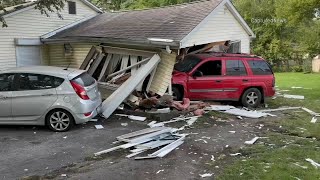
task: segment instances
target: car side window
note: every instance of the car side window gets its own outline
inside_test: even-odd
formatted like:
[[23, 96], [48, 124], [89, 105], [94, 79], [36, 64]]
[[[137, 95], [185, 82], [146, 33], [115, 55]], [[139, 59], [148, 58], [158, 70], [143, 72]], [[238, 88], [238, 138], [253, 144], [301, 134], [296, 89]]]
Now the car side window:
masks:
[[213, 61], [209, 61], [204, 63], [200, 66], [197, 69], [197, 73], [201, 73], [203, 77], [204, 76], [220, 76], [222, 75], [221, 70], [222, 72], [222, 65], [221, 60], [211, 60]]
[[58, 78], [46, 75], [34, 74], [19, 74], [18, 81], [18, 85], [17, 89], [18, 91], [31, 90], [38, 90], [55, 88], [61, 85], [63, 81], [63, 79], [62, 78]]
[[243, 62], [240, 60], [227, 60], [226, 63], [226, 75], [232, 76], [236, 76], [247, 75], [247, 72]]
[[13, 90], [12, 89], [12, 84], [14, 76], [14, 74], [0, 74], [0, 92], [9, 91]]

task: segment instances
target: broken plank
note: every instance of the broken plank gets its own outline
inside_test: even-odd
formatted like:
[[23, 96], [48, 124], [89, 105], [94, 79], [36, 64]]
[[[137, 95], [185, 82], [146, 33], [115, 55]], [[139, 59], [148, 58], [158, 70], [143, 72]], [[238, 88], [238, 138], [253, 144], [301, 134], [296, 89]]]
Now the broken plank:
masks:
[[315, 116], [320, 116], [320, 114], [319, 113], [315, 113], [315, 112], [307, 108], [303, 107], [301, 109], [309, 113], [310, 115]]
[[135, 152], [133, 152], [133, 153], [126, 156], [128, 158], [130, 158], [142, 153], [146, 151], [146, 149], [140, 149], [139, 151]]
[[88, 71], [88, 74], [92, 76], [98, 67], [102, 60], [105, 56], [103, 53], [100, 53], [96, 60], [95, 59]]
[[136, 88], [150, 73], [158, 64], [160, 62], [160, 58], [159, 55], [155, 54], [144, 67], [139, 69], [136, 73], [136, 74], [132, 76], [126, 81], [113, 93], [102, 103], [102, 109], [104, 117], [107, 118], [116, 110], [119, 106]]
[[166, 146], [151, 154], [148, 156], [152, 156], [163, 157], [179, 146], [185, 141], [183, 141], [185, 138], [185, 136], [182, 136], [182, 137]]
[[154, 132], [164, 130], [162, 129], [167, 129], [167, 127], [157, 127], [153, 128], [150, 128], [144, 129], [130, 133], [122, 135], [117, 137], [118, 140], [131, 138], [146, 134]]
[[278, 111], [293, 110], [299, 109], [302, 107], [284, 107], [284, 108], [270, 109], [261, 110], [258, 112], [273, 112]]
[[96, 51], [96, 47], [94, 46], [92, 46], [86, 57], [80, 67], [81, 70], [85, 70], [86, 68], [89, 64], [94, 55], [95, 55]]
[[120, 69], [123, 69], [127, 67], [128, 66], [129, 56], [130, 55], [124, 55], [122, 58], [121, 62], [121, 66]]
[[98, 79], [98, 81], [100, 81], [105, 78], [107, 68], [112, 57], [112, 54], [108, 54], [103, 67], [101, 71], [100, 75]]
[[141, 136], [128, 140], [132, 143], [139, 142], [142, 140], [151, 138], [164, 134], [172, 132], [172, 128], [166, 128], [168, 129], [164, 129], [160, 131], [155, 132]]
[[102, 46], [105, 51], [105, 52], [113, 54], [130, 55], [146, 57], [151, 57], [155, 54], [157, 53], [157, 52], [141, 50], [132, 49], [124, 48], [115, 47], [107, 46]]

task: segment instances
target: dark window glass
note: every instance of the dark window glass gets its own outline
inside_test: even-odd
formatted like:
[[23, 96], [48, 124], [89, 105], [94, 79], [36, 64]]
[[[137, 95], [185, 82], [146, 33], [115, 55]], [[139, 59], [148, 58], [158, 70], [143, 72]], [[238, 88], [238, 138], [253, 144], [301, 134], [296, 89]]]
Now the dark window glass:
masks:
[[1, 74], [0, 77], [0, 91], [11, 91], [12, 89], [12, 84], [14, 76], [14, 74]]
[[271, 68], [268, 63], [262, 60], [249, 60], [248, 62], [251, 69], [254, 75], [270, 75], [274, 73], [272, 71]]
[[18, 79], [17, 86], [17, 90], [21, 91], [26, 90], [35, 90], [48, 89], [55, 88], [59, 86], [63, 83], [64, 79], [50, 76], [46, 75], [34, 74], [20, 74]]
[[76, 3], [71, 1], [68, 1], [69, 14], [76, 14]]
[[95, 83], [95, 79], [92, 77], [87, 73], [82, 73], [82, 74], [73, 79], [73, 81], [74, 81], [80, 85], [84, 86], [85, 87], [90, 86]]
[[240, 60], [227, 60], [226, 63], [226, 74], [229, 75], [234, 76], [247, 75], [246, 69], [242, 61]]
[[192, 70], [201, 60], [201, 59], [196, 56], [194, 56], [190, 55], [192, 56], [187, 56], [180, 62], [175, 65], [175, 70], [182, 72], [188, 72]]
[[219, 60], [215, 60], [217, 61], [210, 61], [206, 62], [200, 66], [197, 70], [198, 72], [202, 74], [202, 76], [214, 76], [221, 75], [222, 66], [221, 65], [221, 61]]

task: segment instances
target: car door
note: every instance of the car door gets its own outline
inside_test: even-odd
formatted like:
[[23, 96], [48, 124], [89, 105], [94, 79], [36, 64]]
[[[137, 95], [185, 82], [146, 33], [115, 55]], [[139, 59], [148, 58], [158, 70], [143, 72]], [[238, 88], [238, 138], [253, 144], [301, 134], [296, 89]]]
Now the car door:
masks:
[[223, 87], [222, 66], [222, 61], [217, 59], [213, 60], [206, 60], [200, 63], [189, 73], [188, 80], [188, 88], [189, 98], [192, 99], [199, 99], [206, 100], [204, 99], [212, 100], [216, 100], [223, 99], [224, 97]]
[[14, 74], [0, 74], [0, 122], [3, 122], [12, 121], [12, 83], [14, 78]]
[[14, 82], [15, 86], [15, 90], [12, 95], [12, 115], [14, 121], [34, 121], [43, 116], [52, 105], [57, 99], [57, 95], [56, 90], [53, 83], [53, 77], [45, 75], [25, 73], [17, 74], [17, 77]]
[[224, 84], [224, 89], [225, 95], [227, 100], [238, 100], [241, 96], [244, 89], [250, 85], [247, 84], [250, 84], [250, 80], [248, 76], [248, 73], [246, 69], [243, 61], [233, 57], [229, 57], [231, 58], [224, 58], [224, 66], [226, 67], [224, 77], [225, 75]]

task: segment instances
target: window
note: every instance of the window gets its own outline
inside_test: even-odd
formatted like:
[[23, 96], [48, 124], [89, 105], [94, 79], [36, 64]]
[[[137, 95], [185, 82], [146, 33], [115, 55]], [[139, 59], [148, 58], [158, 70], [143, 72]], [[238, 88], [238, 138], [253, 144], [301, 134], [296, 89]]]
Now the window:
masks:
[[82, 73], [82, 74], [73, 79], [72, 81], [74, 81], [80, 85], [85, 87], [90, 86], [95, 83], [95, 79], [92, 77], [87, 73]]
[[222, 66], [221, 65], [221, 61], [219, 60], [215, 60], [217, 61], [210, 61], [206, 62], [200, 66], [197, 70], [198, 71], [204, 76], [214, 76], [221, 75]]
[[235, 76], [247, 75], [246, 69], [242, 61], [240, 60], [227, 60], [226, 63], [226, 75]]
[[231, 44], [228, 50], [227, 49], [227, 53], [241, 53], [241, 41], [236, 41], [238, 42], [231, 42]]
[[188, 55], [190, 56], [187, 56], [180, 62], [176, 64], [174, 68], [175, 68], [175, 70], [182, 72], [188, 72], [192, 70], [200, 61], [201, 63], [201, 59], [196, 56]]
[[76, 2], [68, 1], [69, 14], [76, 14]]
[[251, 68], [254, 75], [269, 75], [273, 74], [273, 73], [269, 64], [266, 62], [262, 60], [249, 60], [248, 62], [250, 66], [250, 68]]
[[21, 91], [26, 90], [35, 90], [48, 89], [55, 88], [59, 86], [63, 83], [64, 79], [50, 76], [45, 75], [33, 74], [20, 74], [18, 79], [17, 84], [18, 85], [17, 90]]
[[3, 91], [11, 91], [12, 89], [12, 83], [14, 76], [14, 74], [1, 74], [0, 77], [0, 92]]

